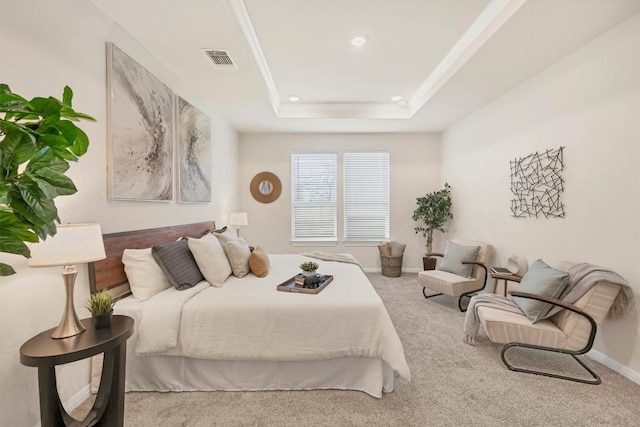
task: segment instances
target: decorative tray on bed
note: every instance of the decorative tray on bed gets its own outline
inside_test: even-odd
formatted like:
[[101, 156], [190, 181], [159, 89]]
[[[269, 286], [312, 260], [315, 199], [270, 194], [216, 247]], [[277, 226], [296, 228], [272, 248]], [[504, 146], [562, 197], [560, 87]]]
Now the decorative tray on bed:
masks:
[[[333, 279], [333, 275], [317, 275], [317, 277], [321, 279], [316, 288], [311, 288], [303, 287], [300, 283], [300, 279], [302, 276], [300, 274], [289, 279], [277, 286], [277, 290], [280, 291], [298, 293], [317, 294], [323, 290]], [[298, 278], [298, 282], [296, 282], [296, 278]]]

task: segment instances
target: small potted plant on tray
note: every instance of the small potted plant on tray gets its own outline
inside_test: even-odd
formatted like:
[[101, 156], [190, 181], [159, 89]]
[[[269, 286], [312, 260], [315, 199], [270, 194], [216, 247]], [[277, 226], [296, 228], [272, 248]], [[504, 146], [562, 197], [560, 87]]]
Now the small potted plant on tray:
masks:
[[111, 326], [111, 317], [112, 317], [114, 301], [111, 292], [108, 290], [103, 290], [91, 295], [91, 296], [89, 301], [86, 306], [91, 313], [94, 320], [95, 329], [107, 328]]
[[311, 262], [304, 262], [299, 265], [299, 267], [302, 271], [302, 274], [306, 277], [315, 275], [319, 265], [318, 263], [310, 261]]

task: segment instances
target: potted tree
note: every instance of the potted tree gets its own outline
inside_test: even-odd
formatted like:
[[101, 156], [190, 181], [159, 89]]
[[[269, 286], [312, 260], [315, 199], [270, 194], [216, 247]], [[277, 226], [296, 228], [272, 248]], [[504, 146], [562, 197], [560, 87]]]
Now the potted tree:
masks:
[[[74, 194], [77, 190], [71, 179], [64, 174], [69, 168], [69, 161], [74, 161], [86, 153], [89, 143], [88, 137], [74, 122], [81, 120], [95, 121], [91, 116], [75, 111], [72, 107], [73, 92], [68, 86], [64, 88], [62, 100], [51, 97], [36, 97], [29, 100], [11, 91], [8, 85], [0, 83], [0, 230], [0, 252], [16, 254], [29, 258], [31, 253], [25, 242], [35, 242], [56, 234], [55, 221], [60, 222], [54, 200], [57, 196]], [[0, 277], [15, 274], [15, 270], [8, 264], [0, 263]]]
[[423, 266], [425, 270], [431, 270], [435, 268], [436, 260], [428, 255], [432, 253], [433, 233], [434, 230], [445, 232], [444, 226], [453, 216], [451, 212], [452, 206], [450, 187], [448, 183], [445, 183], [444, 189], [429, 193], [423, 197], [417, 197], [417, 207], [413, 213], [412, 219], [419, 223], [414, 229], [416, 234], [421, 233], [426, 240], [426, 252], [423, 258]]

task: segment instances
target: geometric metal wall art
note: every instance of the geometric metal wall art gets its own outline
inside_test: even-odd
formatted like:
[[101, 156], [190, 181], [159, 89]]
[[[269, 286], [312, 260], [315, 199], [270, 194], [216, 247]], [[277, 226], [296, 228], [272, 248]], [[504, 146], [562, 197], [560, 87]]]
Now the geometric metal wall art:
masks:
[[542, 153], [536, 152], [525, 157], [510, 161], [511, 177], [511, 191], [515, 197], [511, 200], [512, 216], [516, 218], [530, 217], [561, 218], [565, 217], [564, 205], [561, 200], [561, 196], [564, 191], [564, 181], [562, 175], [564, 169], [563, 156], [563, 147], [553, 150], [547, 150]]

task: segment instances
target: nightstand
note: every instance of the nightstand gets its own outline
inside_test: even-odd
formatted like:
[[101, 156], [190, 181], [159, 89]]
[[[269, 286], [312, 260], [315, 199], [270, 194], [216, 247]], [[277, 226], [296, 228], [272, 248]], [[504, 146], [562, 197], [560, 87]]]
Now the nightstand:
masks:
[[[125, 316], [113, 315], [111, 328], [95, 329], [92, 318], [80, 320], [86, 329], [83, 333], [63, 339], [52, 339], [51, 334], [55, 328], [42, 332], [24, 343], [20, 349], [20, 360], [23, 365], [38, 368], [41, 426], [45, 427], [94, 425], [99, 426], [122, 426], [124, 417], [124, 390], [126, 355], [126, 341], [132, 335], [134, 322], [132, 318]], [[66, 412], [60, 400], [57, 389], [55, 366], [88, 358], [99, 353], [104, 353], [103, 369], [99, 389], [92, 409], [84, 420], [76, 420]]]

